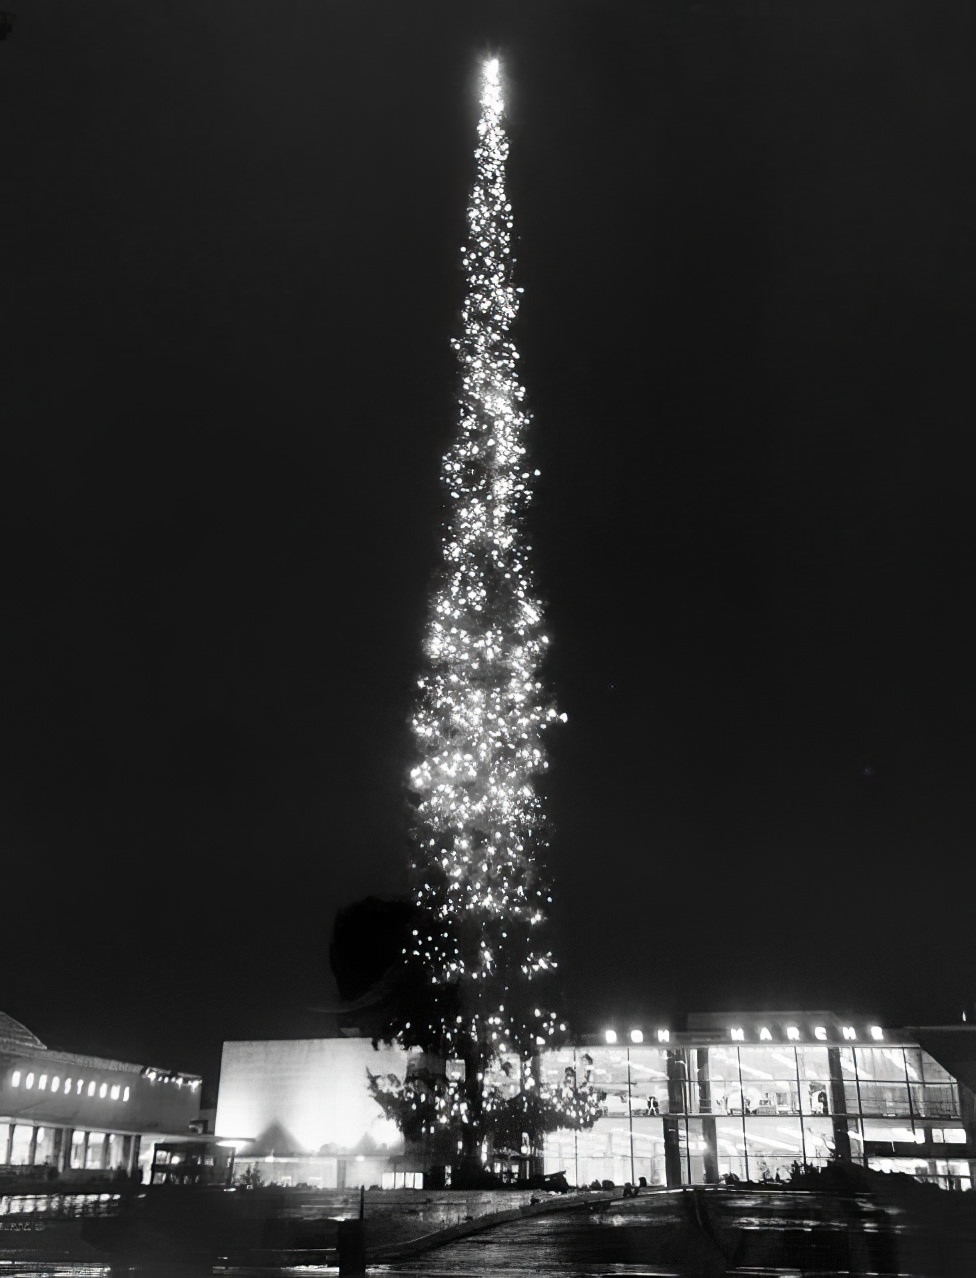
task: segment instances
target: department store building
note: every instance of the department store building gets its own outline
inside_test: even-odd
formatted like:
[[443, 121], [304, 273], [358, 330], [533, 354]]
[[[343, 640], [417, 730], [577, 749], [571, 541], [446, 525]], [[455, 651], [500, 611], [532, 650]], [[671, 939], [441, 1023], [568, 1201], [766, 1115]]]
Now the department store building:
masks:
[[[581, 1187], [604, 1181], [672, 1187], [716, 1183], [730, 1176], [752, 1181], [786, 1179], [794, 1163], [818, 1166], [833, 1158], [879, 1170], [905, 1172], [948, 1189], [971, 1189], [976, 1167], [976, 1029], [966, 1025], [898, 1030], [827, 1012], [691, 1014], [680, 1031], [668, 1026], [624, 1027], [541, 1053], [541, 1079], [553, 1087], [590, 1087], [600, 1102], [600, 1116], [590, 1130], [559, 1130], [544, 1139], [544, 1171], [564, 1173], [569, 1184]], [[322, 1186], [422, 1186], [428, 1171], [423, 1149], [409, 1149], [368, 1092], [366, 1072], [405, 1075], [412, 1059], [395, 1047], [373, 1049], [366, 1037], [224, 1043], [215, 1132], [235, 1142], [238, 1166], [256, 1165], [266, 1180]], [[503, 1090], [512, 1085], [500, 1069], [492, 1080]]]
[[147, 1182], [155, 1143], [164, 1140], [193, 1141], [193, 1124], [199, 1119], [201, 1077], [170, 1069], [49, 1048], [23, 1024], [0, 1011], [0, 1178], [50, 1176], [61, 1182], [84, 1181], [139, 1174]]
[[546, 1170], [563, 1167], [578, 1186], [604, 1179], [669, 1186], [716, 1183], [731, 1175], [743, 1180], [788, 1179], [793, 1162], [818, 1166], [834, 1157], [878, 1170], [905, 1172], [948, 1188], [970, 1189], [976, 1160], [976, 1106], [974, 1102], [976, 1031], [965, 1026], [922, 1030], [892, 1029], [822, 1013], [691, 1015], [683, 1033], [661, 1028], [607, 1034], [600, 1040], [548, 1054], [543, 1069], [553, 1082], [561, 1070], [574, 1072], [578, 1081], [588, 1078], [604, 1097], [604, 1114], [590, 1131], [554, 1133], [546, 1142]]

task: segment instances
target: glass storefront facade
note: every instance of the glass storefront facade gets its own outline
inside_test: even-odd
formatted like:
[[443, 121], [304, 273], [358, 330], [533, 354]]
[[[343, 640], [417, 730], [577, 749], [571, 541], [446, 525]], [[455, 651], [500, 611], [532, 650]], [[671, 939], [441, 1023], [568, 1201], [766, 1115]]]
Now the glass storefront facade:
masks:
[[666, 1044], [592, 1044], [545, 1052], [541, 1071], [546, 1082], [593, 1088], [602, 1113], [589, 1131], [558, 1131], [545, 1139], [545, 1172], [564, 1172], [569, 1182], [581, 1187], [604, 1181], [661, 1186], [717, 1183], [730, 1176], [752, 1181], [788, 1179], [794, 1163], [819, 1166], [836, 1157], [880, 1170], [903, 1171], [949, 1188], [971, 1189], [976, 1169], [976, 1130], [964, 1118], [961, 1085], [932, 1056], [917, 1045], [834, 1042], [694, 1042], [693, 1034], [680, 1034]]
[[116, 1060], [49, 1049], [24, 1026], [0, 1010], [0, 1176], [54, 1176], [77, 1180], [148, 1171], [154, 1141], [167, 1133], [182, 1136], [199, 1113], [200, 1077]]

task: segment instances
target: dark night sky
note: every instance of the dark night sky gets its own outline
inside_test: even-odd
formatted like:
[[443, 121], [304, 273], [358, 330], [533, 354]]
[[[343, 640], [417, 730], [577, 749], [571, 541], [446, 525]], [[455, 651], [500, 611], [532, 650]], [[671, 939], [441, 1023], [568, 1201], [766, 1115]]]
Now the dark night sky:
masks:
[[533, 510], [534, 565], [552, 636], [551, 678], [570, 723], [551, 738], [555, 947], [581, 1029], [615, 1015], [659, 1020], [700, 1009], [834, 1007], [905, 1024], [955, 1019], [975, 1001], [970, 908], [976, 717], [971, 450], [976, 262], [976, 18], [971, 7], [918, 1], [647, 0], [343, 0], [10, 0], [18, 25], [0, 48], [3, 616], [0, 632], [0, 1005], [51, 1044], [215, 1074], [222, 1039], [316, 1033], [333, 992], [327, 944], [338, 907], [404, 890], [406, 728], [438, 533], [440, 456], [454, 431], [454, 358], [479, 59], [500, 52], [509, 77], [510, 178], [523, 304], [517, 331], [541, 477]]

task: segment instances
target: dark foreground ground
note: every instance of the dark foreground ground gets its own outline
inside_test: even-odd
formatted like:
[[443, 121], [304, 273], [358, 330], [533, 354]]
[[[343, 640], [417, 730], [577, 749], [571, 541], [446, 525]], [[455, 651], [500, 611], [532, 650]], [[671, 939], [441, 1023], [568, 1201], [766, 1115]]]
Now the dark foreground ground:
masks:
[[722, 1275], [773, 1274], [821, 1278], [827, 1275], [901, 1275], [913, 1278], [976, 1278], [976, 1213], [975, 1204], [934, 1200], [925, 1211], [907, 1212], [902, 1204], [873, 1197], [847, 1198], [772, 1190], [744, 1191], [695, 1189], [660, 1193], [593, 1206], [575, 1212], [520, 1220], [389, 1263], [387, 1272], [437, 1274], [634, 1275], [682, 1275], [688, 1278], [718, 1278]]
[[[840, 1195], [778, 1188], [720, 1188], [652, 1191], [632, 1199], [614, 1193], [567, 1195], [405, 1193], [401, 1195], [366, 1195], [363, 1225], [366, 1270], [372, 1275], [456, 1275], [554, 1278], [558, 1275], [669, 1275], [696, 1278], [759, 1274], [806, 1278], [845, 1275], [915, 1278], [976, 1278], [976, 1195], [924, 1194], [907, 1205], [897, 1194]], [[323, 1218], [323, 1203], [305, 1202], [298, 1213], [250, 1236], [245, 1247], [241, 1236], [214, 1238], [204, 1253], [192, 1247], [192, 1223], [187, 1217], [173, 1229], [160, 1227], [129, 1238], [125, 1247], [103, 1247], [89, 1230], [84, 1243], [40, 1232], [0, 1251], [0, 1278], [188, 1278], [192, 1275], [337, 1275], [340, 1259], [337, 1221]], [[331, 1205], [353, 1219], [359, 1215], [352, 1197]], [[345, 1272], [351, 1274], [348, 1251], [342, 1258]]]

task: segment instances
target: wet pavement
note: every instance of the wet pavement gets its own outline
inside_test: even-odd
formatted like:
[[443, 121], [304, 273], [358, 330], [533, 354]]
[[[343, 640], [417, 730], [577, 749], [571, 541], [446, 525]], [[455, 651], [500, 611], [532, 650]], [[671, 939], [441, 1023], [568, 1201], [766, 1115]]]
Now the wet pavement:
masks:
[[713, 1193], [685, 1191], [614, 1203], [603, 1208], [521, 1220], [374, 1269], [377, 1274], [476, 1275], [504, 1274], [510, 1277], [554, 1278], [558, 1275], [674, 1275], [683, 1278], [719, 1278], [724, 1275], [778, 1275], [793, 1278], [822, 1278], [826, 1275], [898, 1275], [902, 1278], [976, 1278], [976, 1238], [944, 1230], [942, 1221], [908, 1221], [896, 1206], [867, 1199], [836, 1199], [817, 1195]]
[[[940, 1194], [932, 1219], [910, 1218], [898, 1204], [867, 1198], [842, 1198], [810, 1194], [685, 1190], [592, 1204], [588, 1207], [520, 1218], [438, 1243], [435, 1236], [367, 1267], [372, 1278], [419, 1275], [441, 1278], [524, 1278], [608, 1278], [613, 1275], [654, 1278], [721, 1278], [725, 1275], [807, 1278], [848, 1275], [870, 1278], [976, 1278], [976, 1231], [955, 1227], [973, 1214]], [[192, 1270], [147, 1255], [146, 1262], [115, 1267], [69, 1259], [1, 1258], [0, 1278], [199, 1278], [204, 1274], [225, 1278], [337, 1278], [335, 1264], [288, 1264], [268, 1255], [261, 1264], [220, 1264]]]

